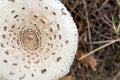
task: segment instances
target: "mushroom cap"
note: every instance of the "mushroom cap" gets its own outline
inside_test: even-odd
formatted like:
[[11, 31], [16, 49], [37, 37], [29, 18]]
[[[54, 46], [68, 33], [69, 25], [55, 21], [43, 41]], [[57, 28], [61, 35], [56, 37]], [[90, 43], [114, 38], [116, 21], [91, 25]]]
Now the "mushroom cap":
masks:
[[77, 48], [78, 40], [78, 34], [77, 30], [76, 25], [73, 20], [73, 19], [70, 14], [64, 6], [59, 0], [0, 0], [0, 52], [0, 80], [57, 80], [68, 73], [70, 69], [70, 65], [71, 65], [74, 59]]

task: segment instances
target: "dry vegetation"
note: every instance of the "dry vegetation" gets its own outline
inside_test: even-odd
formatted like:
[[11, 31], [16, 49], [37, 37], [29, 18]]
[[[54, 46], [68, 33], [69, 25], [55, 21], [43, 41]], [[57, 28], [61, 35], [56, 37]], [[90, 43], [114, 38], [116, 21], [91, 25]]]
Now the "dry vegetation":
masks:
[[[73, 64], [71, 67], [71, 72], [67, 75], [72, 75], [72, 79], [75, 80], [120, 80], [120, 1], [118, 0], [61, 0], [65, 5], [70, 12], [74, 19], [77, 25], [79, 33], [79, 39], [78, 52], [75, 59]], [[88, 56], [90, 57], [85, 57]], [[97, 62], [97, 66], [96, 64]]]

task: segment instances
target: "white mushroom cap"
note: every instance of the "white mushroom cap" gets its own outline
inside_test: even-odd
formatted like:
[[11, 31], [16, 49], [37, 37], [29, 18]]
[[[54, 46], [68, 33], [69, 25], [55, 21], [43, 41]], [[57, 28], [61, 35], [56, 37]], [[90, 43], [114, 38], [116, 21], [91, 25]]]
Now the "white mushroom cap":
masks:
[[77, 48], [78, 38], [78, 34], [76, 26], [70, 14], [67, 10], [59, 0], [0, 0], [0, 80], [57, 80], [61, 77], [65, 75], [69, 72], [70, 66], [72, 64]]

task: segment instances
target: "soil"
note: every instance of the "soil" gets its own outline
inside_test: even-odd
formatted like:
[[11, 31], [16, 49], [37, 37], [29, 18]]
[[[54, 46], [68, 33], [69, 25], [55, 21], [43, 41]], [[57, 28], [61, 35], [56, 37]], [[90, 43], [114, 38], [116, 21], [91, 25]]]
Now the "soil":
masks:
[[[103, 45], [108, 43], [112, 40], [115, 40], [120, 38], [120, 30], [115, 30], [116, 29], [117, 29], [119, 25], [120, 28], [120, 1], [118, 0], [61, 0], [70, 12], [73, 17], [75, 22], [76, 22], [79, 34], [79, 41], [78, 50], [81, 50], [85, 52], [86, 53], [88, 53], [92, 51], [97, 48], [101, 47]], [[117, 42], [106, 47], [100, 50], [99, 50], [92, 55], [93, 56], [96, 58], [97, 62], [97, 67], [96, 65], [97, 71], [94, 71], [90, 68], [86, 68], [80, 63], [82, 62], [76, 59], [75, 59], [72, 66], [71, 65], [71, 70], [69, 74], [70, 74], [73, 76], [74, 80], [120, 80], [120, 41]], [[115, 26], [115, 29], [114, 28]]]

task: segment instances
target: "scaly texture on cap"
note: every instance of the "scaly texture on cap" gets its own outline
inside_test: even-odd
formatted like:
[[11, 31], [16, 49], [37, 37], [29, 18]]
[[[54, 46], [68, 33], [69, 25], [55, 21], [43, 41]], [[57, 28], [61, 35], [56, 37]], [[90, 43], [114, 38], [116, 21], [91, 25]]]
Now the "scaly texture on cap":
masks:
[[68, 73], [73, 60], [77, 49], [78, 35], [76, 26], [71, 16], [67, 10], [60, 1], [56, 0], [1, 0], [0, 3], [0, 80], [52, 80], [57, 80], [61, 77]]

